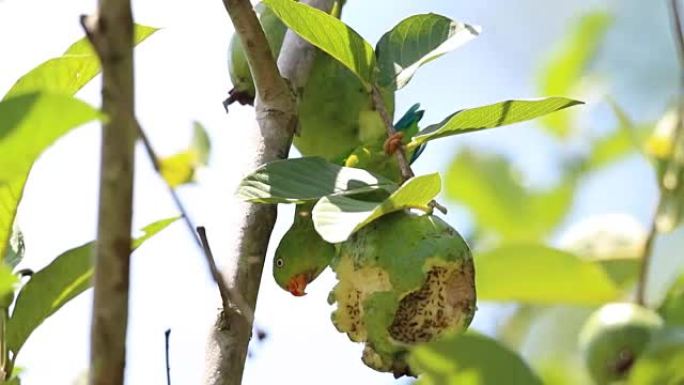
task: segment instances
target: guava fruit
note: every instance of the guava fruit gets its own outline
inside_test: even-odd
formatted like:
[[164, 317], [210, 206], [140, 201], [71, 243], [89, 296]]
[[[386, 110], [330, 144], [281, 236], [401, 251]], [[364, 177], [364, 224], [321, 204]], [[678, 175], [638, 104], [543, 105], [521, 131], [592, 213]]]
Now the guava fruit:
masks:
[[[255, 94], [255, 88], [252, 76], [242, 44], [237, 34], [233, 34], [229, 44], [228, 66], [230, 78], [234, 88], [229, 93], [229, 97], [224, 103], [224, 108], [236, 101], [243, 105], [248, 104], [253, 105]], [[274, 58], [278, 57], [284, 38], [287, 28], [283, 22], [273, 13], [273, 11], [262, 3], [255, 4], [255, 10], [258, 16], [270, 47]]]
[[603, 306], [590, 316], [580, 332], [579, 341], [588, 371], [596, 384], [601, 385], [611, 384], [626, 379], [633, 364], [649, 343], [654, 332], [660, 329], [664, 323], [657, 313], [633, 303], [612, 303]]
[[330, 294], [328, 302], [338, 304], [331, 317], [336, 328], [347, 335], [353, 341], [366, 343], [362, 359], [367, 366], [382, 372], [391, 372], [397, 377], [404, 375], [415, 375], [406, 364], [405, 356], [410, 346], [432, 340], [448, 332], [463, 332], [469, 325], [476, 309], [476, 296], [472, 255], [465, 241], [459, 233], [438, 217], [431, 215], [419, 215], [404, 211], [383, 216], [355, 233], [341, 245], [338, 253], [331, 263], [339, 281]]

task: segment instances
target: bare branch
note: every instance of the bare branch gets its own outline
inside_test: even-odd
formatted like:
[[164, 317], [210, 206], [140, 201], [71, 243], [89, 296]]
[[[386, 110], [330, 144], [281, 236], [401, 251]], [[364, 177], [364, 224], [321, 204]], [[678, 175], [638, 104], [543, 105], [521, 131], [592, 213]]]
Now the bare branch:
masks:
[[130, 0], [99, 0], [97, 16], [81, 16], [81, 23], [101, 62], [103, 78], [102, 87], [102, 108], [109, 118], [103, 125], [97, 241], [95, 251], [94, 293], [92, 322], [89, 385], [122, 385], [124, 378], [126, 333], [127, 329], [131, 242], [131, 227], [134, 161], [134, 144], [137, 136], [134, 112], [133, 49], [133, 23], [130, 4]]
[[215, 262], [208, 239], [205, 228], [202, 226], [196, 228], [210, 272], [218, 287], [220, 295], [222, 299], [222, 304], [224, 309], [231, 309], [235, 307], [245, 318], [249, 324], [253, 324], [254, 320], [254, 313], [239, 292], [233, 288], [229, 287], [219, 270]]

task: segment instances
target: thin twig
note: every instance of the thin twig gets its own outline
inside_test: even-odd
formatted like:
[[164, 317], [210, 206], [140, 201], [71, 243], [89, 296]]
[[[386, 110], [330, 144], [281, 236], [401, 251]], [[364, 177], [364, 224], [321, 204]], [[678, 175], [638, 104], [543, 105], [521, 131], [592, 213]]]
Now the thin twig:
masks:
[[[388, 137], [392, 137], [397, 132], [388, 113], [380, 91], [380, 90], [374, 85], [371, 93], [374, 108], [380, 115], [385, 125]], [[406, 155], [404, 146], [402, 144], [395, 152], [396, 157], [399, 165], [402, 179], [402, 183], [415, 176]], [[430, 209], [435, 209], [435, 208], [444, 214], [447, 214], [447, 208], [437, 202], [436, 200], [432, 200], [429, 204]]]
[[171, 329], [167, 329], [164, 334], [165, 338], [165, 357], [166, 373], [167, 385], [171, 385], [170, 364], [169, 344]]
[[203, 248], [204, 252], [210, 272], [218, 287], [224, 309], [231, 309], [236, 307], [245, 318], [250, 325], [253, 324], [254, 318], [254, 313], [251, 308], [237, 290], [232, 289], [226, 282], [223, 276], [218, 269], [207, 237], [206, 230], [203, 226], [199, 226], [196, 230]]
[[[679, 150], [677, 146], [679, 146], [684, 130], [684, 30], [682, 24], [680, 5], [678, 0], [669, 0], [672, 29], [680, 65], [680, 80], [677, 105], [677, 122], [672, 139], [673, 152], [670, 156], [674, 158]], [[659, 182], [660, 188], [660, 192], [657, 205], [652, 220], [651, 227], [645, 241], [641, 256], [641, 267], [637, 284], [636, 297], [636, 302], [641, 305], [645, 305], [645, 293], [647, 285], [650, 265], [652, 258], [654, 240], [659, 231], [658, 219], [664, 200], [664, 196], [668, 189], [665, 178], [670, 174], [666, 171]]]
[[188, 214], [188, 213], [177, 192], [166, 180], [162, 175], [161, 165], [159, 161], [159, 158], [153, 148], [149, 139], [139, 123], [136, 123], [138, 134], [148, 155], [148, 157], [152, 163], [155, 170], [162, 178], [174, 202], [182, 217], [185, 224], [197, 245], [202, 249], [202, 245], [199, 239], [196, 235], [195, 230], [196, 228]]
[[653, 251], [653, 243], [658, 232], [657, 219], [658, 213], [660, 209], [660, 198], [659, 202], [654, 213], [650, 229], [645, 239], [640, 258], [641, 262], [641, 267], [639, 273], [639, 278], [637, 282], [636, 297], [636, 302], [641, 305], [645, 305], [645, 294], [648, 277], [650, 262]]
[[[181, 199], [175, 189], [163, 178], [159, 159], [142, 127], [138, 124], [137, 126], [138, 132], [147, 154], [152, 163], [155, 170], [163, 179], [174, 202], [181, 215], [186, 226], [190, 231], [191, 236], [202, 251], [207, 261], [213, 261], [213, 256], [207, 242], [201, 238], [205, 228], [201, 227], [195, 227]], [[228, 304], [237, 307], [241, 314], [248, 315], [253, 313], [240, 294], [236, 290], [226, 289], [231, 294], [228, 298]], [[219, 289], [225, 308], [226, 302], [220, 286], [226, 286], [225, 281], [221, 280], [224, 284], [219, 284]], [[212, 276], [216, 281], [216, 276], [214, 276], [214, 270], [218, 271], [214, 262], [212, 267], [211, 262], [209, 267], [212, 272]], [[198, 232], [200, 228], [202, 229], [202, 233]]]

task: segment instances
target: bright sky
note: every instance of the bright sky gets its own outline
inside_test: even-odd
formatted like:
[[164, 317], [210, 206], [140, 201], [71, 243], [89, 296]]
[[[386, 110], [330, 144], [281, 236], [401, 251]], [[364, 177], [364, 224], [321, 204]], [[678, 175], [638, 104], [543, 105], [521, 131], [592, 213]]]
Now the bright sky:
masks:
[[[234, 107], [227, 116], [220, 104], [230, 87], [226, 67], [226, 48], [232, 29], [220, 0], [206, 1], [133, 2], [137, 22], [163, 28], [136, 49], [137, 116], [160, 154], [170, 154], [185, 147], [191, 134], [191, 121], [198, 120], [208, 128], [214, 149], [210, 169], [203, 171], [199, 185], [180, 189], [196, 223], [206, 225], [217, 259], [228, 254], [237, 221], [232, 194], [242, 172], [239, 165], [250, 157], [248, 146], [253, 115], [249, 108]], [[418, 100], [428, 110], [424, 122], [435, 122], [459, 108], [479, 105], [510, 98], [536, 97], [535, 70], [578, 12], [606, 2], [595, 0], [552, 2], [542, 0], [506, 1], [442, 1], [350, 0], [344, 12], [345, 20], [374, 43], [384, 31], [413, 13], [434, 12], [483, 26], [483, 35], [457, 52], [427, 66], [398, 97], [398, 114]], [[200, 384], [207, 332], [219, 305], [218, 294], [211, 281], [203, 260], [183, 225], [176, 224], [143, 246], [133, 257], [132, 286], [127, 373], [127, 384], [164, 384], [164, 330], [171, 328], [171, 368], [173, 384]], [[360, 383], [394, 384], [391, 375], [374, 373], [360, 362], [361, 346], [350, 342], [331, 325], [326, 297], [335, 280], [330, 272], [310, 286], [308, 297], [294, 298], [277, 288], [272, 279], [269, 255], [257, 311], [257, 324], [269, 332], [267, 343], [252, 345], [252, 357], [247, 364], [244, 384], [261, 384], [281, 380], [299, 385]], [[37, 163], [28, 182], [18, 221], [26, 236], [27, 254], [22, 266], [39, 269], [64, 250], [92, 240], [95, 234], [99, 137], [97, 125], [80, 128], [55, 144]], [[19, 76], [46, 59], [61, 54], [70, 43], [82, 36], [77, 16], [94, 10], [94, 1], [0, 0], [0, 92], [4, 93]], [[37, 330], [22, 350], [19, 360], [25, 385], [69, 384], [87, 367], [91, 296], [88, 292], [66, 306]], [[545, 184], [554, 179], [554, 153], [559, 146], [525, 125], [496, 136], [489, 132], [433, 144], [417, 164], [415, 172], [444, 171], [459, 142], [503, 151], [525, 170], [529, 183]], [[624, 166], [607, 170], [585, 185], [571, 218], [578, 218], [590, 213], [628, 211], [645, 223], [654, 191], [649, 184], [625, 189], [625, 180], [649, 180], [650, 175], [644, 163], [634, 158]], [[135, 202], [134, 228], [177, 214], [161, 182], [139, 150]], [[662, 71], [648, 79], [651, 92], [662, 91], [657, 102], [634, 96], [641, 83], [625, 81], [621, 86], [627, 106], [640, 106], [651, 119], [660, 111], [671, 84], [671, 77], [659, 75], [673, 69], [669, 60], [656, 63]], [[633, 34], [631, 41], [647, 41], [652, 49], [661, 50], [664, 39], [652, 39], [652, 34], [663, 34], [657, 22], [630, 33], [629, 20], [643, 15], [638, 0], [620, 1], [624, 19], [623, 32]], [[501, 312], [482, 304], [474, 324], [484, 330], [492, 330]], [[646, 59], [625, 67], [609, 60], [602, 63], [604, 69], [620, 68], [622, 79], [631, 79], [640, 66], [655, 65]], [[469, 231], [469, 223], [464, 211], [452, 205], [448, 219], [458, 230]], [[77, 95], [95, 106], [99, 105], [99, 78]], [[278, 239], [290, 224], [291, 213], [282, 214], [274, 236]], [[612, 57], [623, 58], [631, 52], [623, 43]], [[656, 19], [662, 16], [661, 8], [651, 7]]]

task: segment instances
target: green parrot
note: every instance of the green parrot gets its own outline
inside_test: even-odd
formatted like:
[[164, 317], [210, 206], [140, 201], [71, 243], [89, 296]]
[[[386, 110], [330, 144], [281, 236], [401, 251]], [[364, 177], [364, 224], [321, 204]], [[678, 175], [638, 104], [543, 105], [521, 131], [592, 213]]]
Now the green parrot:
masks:
[[[233, 34], [229, 46], [228, 66], [229, 70], [230, 78], [234, 88], [229, 91], [229, 98], [223, 102], [224, 108], [228, 111], [228, 106], [236, 101], [243, 105], [247, 104], [253, 105], [255, 94], [255, 88], [247, 60], [240, 40], [238, 34]], [[287, 29], [284, 23], [266, 6], [263, 3], [259, 3], [254, 6], [274, 57], [278, 57]]]
[[[397, 142], [393, 143], [392, 138], [385, 140], [384, 136], [372, 143], [359, 146], [345, 159], [344, 165], [348, 167], [362, 168], [388, 178], [395, 181], [400, 181], [401, 175], [397, 160], [392, 154], [396, 149], [398, 144], [407, 144], [411, 139], [419, 130], [418, 124], [424, 114], [424, 110], [420, 110], [420, 104], [414, 104], [395, 124]], [[424, 144], [407, 154], [410, 163], [414, 162], [424, 150]]]
[[[343, 159], [358, 147], [365, 144], [373, 143], [385, 137], [385, 128], [379, 113], [374, 109], [370, 92], [366, 90], [360, 81], [352, 72], [326, 53], [317, 51], [308, 81], [298, 93], [299, 99], [298, 115], [300, 120], [298, 134], [294, 139], [294, 145], [303, 156], [320, 156], [331, 161]], [[230, 96], [224, 103], [225, 107], [236, 101], [242, 104], [253, 104], [255, 93], [253, 81], [246, 58], [238, 37], [234, 34], [230, 44], [228, 66], [234, 88], [229, 92]], [[272, 50], [275, 56], [279, 54], [287, 28], [269, 8], [260, 3], [255, 6]], [[394, 112], [394, 91], [383, 91], [383, 97], [387, 112], [392, 116]], [[336, 17], [340, 16], [344, 1], [337, 1], [330, 13]]]
[[[300, 123], [299, 134], [294, 139], [294, 146], [305, 156], [320, 156], [331, 161], [343, 159], [359, 146], [383, 140], [386, 136], [386, 129], [379, 113], [374, 109], [371, 95], [353, 73], [329, 55], [319, 51], [312, 67], [308, 82], [300, 93], [299, 114]], [[394, 112], [394, 92], [385, 92], [383, 96], [386, 108], [391, 117]]]
[[324, 241], [316, 231], [311, 216], [312, 204], [303, 204], [297, 206], [293, 225], [282, 238], [276, 250], [273, 265], [273, 273], [276, 283], [285, 290], [296, 296], [304, 296], [306, 286], [320, 274], [329, 264], [336, 252], [335, 246]]

